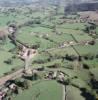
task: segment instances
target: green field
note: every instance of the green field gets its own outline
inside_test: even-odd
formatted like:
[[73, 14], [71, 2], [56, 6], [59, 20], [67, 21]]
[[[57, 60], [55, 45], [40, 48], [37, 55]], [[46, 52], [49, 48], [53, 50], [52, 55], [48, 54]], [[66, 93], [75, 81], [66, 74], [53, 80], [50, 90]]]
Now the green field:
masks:
[[[13, 69], [22, 68], [20, 67], [24, 64], [23, 63], [20, 59], [17, 58], [13, 59], [12, 56], [14, 56], [14, 55], [8, 52], [4, 51], [0, 51], [0, 75], [1, 77], [4, 73], [9, 72]], [[3, 61], [7, 61], [9, 59], [13, 60], [12, 61], [12, 63], [11, 64], [7, 64]]]
[[[13, 69], [21, 68], [22, 64], [23, 66], [23, 61], [22, 61], [17, 57], [14, 59], [13, 60], [13, 56], [17, 56], [16, 55], [17, 54], [9, 52], [9, 50], [13, 49], [14, 48], [16, 47], [11, 43], [12, 42], [8, 39], [5, 45], [1, 45], [0, 50], [0, 76], [1, 76], [5, 73], [9, 72]], [[8, 61], [9, 59], [13, 62], [10, 64], [5, 63], [5, 61]]]
[[[33, 87], [29, 87], [31, 88], [26, 91], [22, 91], [24, 92], [20, 94], [16, 97], [12, 99], [15, 100], [21, 100], [19, 99], [28, 100], [36, 100], [34, 99], [41, 100], [51, 100], [49, 99], [54, 100], [62, 100], [62, 98], [63, 92], [62, 94], [63, 90], [62, 85], [61, 85], [54, 81], [43, 81], [41, 82], [42, 81], [38, 82], [33, 85], [31, 86]], [[39, 95], [37, 98], [36, 95], [39, 94]]]
[[88, 54], [94, 54], [94, 55], [98, 53], [98, 48], [97, 50], [98, 46], [98, 41], [96, 41], [96, 44], [92, 46], [93, 45], [81, 46], [75, 46], [75, 47], [81, 55]]
[[[56, 9], [55, 6], [51, 5], [44, 8], [42, 7], [34, 7], [34, 10], [32, 6], [28, 7], [25, 6], [18, 8], [17, 7], [12, 9], [10, 8], [6, 8], [3, 10], [0, 9], [0, 30], [8, 31], [6, 30], [10, 24], [15, 24], [17, 28], [16, 34], [16, 38], [14, 38], [18, 41], [17, 46], [16, 46], [12, 40], [7, 36], [6, 41], [5, 43], [2, 42], [2, 38], [0, 36], [0, 78], [1, 76], [10, 74], [16, 70], [20, 69], [21, 68], [25, 65], [24, 61], [18, 57], [19, 50], [20, 51], [21, 51], [19, 47], [24, 44], [28, 46], [29, 47], [38, 46], [37, 50], [38, 54], [32, 59], [31, 58], [32, 62], [30, 66], [27, 66], [35, 69], [40, 67], [44, 68], [44, 71], [38, 71], [38, 75], [42, 80], [32, 81], [30, 81], [32, 85], [29, 89], [22, 90], [19, 86], [19, 94], [16, 96], [12, 96], [11, 94], [12, 100], [63, 100], [64, 95], [63, 91], [64, 92], [62, 84], [61, 84], [57, 82], [57, 78], [54, 80], [50, 79], [46, 80], [43, 80], [44, 76], [50, 72], [61, 72], [65, 75], [64, 76], [63, 80], [66, 87], [66, 91], [68, 100], [85, 100], [85, 99], [81, 94], [82, 92], [80, 88], [84, 88], [88, 91], [95, 96], [96, 95], [98, 95], [98, 90], [94, 89], [92, 93], [92, 88], [91, 84], [92, 83], [88, 84], [90, 82], [91, 78], [90, 73], [93, 73], [96, 79], [98, 80], [98, 74], [97, 76], [98, 70], [98, 25], [94, 31], [96, 31], [96, 32], [95, 36], [90, 35], [89, 32], [85, 32], [87, 22], [81, 22], [81, 20], [78, 14], [73, 14], [65, 15], [64, 12], [64, 7], [59, 7], [58, 11], [56, 13]], [[78, 43], [86, 41], [91, 41], [94, 40], [96, 44], [92, 45], [88, 44], [89, 45], [82, 44], [84, 45], [78, 44], [76, 43]], [[82, 57], [82, 60], [79, 61], [78, 57]], [[0, 34], [2, 37], [2, 31]], [[10, 35], [11, 37], [11, 32]]]

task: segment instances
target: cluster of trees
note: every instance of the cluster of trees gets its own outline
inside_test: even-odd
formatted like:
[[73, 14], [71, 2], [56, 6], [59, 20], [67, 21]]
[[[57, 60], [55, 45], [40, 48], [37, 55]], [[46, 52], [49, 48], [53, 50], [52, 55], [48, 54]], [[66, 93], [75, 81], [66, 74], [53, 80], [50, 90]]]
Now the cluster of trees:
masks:
[[31, 27], [35, 24], [41, 24], [41, 20], [39, 19], [33, 19], [35, 20], [30, 20], [26, 22], [25, 22], [22, 24], [18, 26], [20, 28], [26, 26], [30, 26]]
[[70, 55], [66, 54], [64, 58], [65, 59], [71, 61], [73, 61], [77, 59], [77, 56], [73, 55]]
[[62, 59], [65, 59], [71, 61], [77, 60], [81, 60], [82, 58], [86, 60], [93, 60], [94, 58], [98, 58], [98, 54], [94, 55], [94, 54], [89, 53], [81, 56], [70, 55], [66, 54], [64, 58], [63, 56]]
[[[62, 59], [62, 61], [66, 60], [71, 61], [76, 61], [74, 60], [82, 61], [82, 59], [87, 60], [92, 60], [96, 58], [98, 58], [98, 54], [94, 55], [96, 54], [93, 54], [89, 53], [81, 56], [71, 55], [67, 54], [62, 56], [63, 55], [54, 55], [54, 56], [49, 53], [48, 57], [37, 59], [32, 62], [34, 63], [43, 64], [51, 61], [57, 59]], [[84, 66], [85, 66], [85, 65], [84, 64]]]
[[52, 29], [55, 27], [53, 26], [41, 24], [42, 27], [44, 27]]
[[90, 86], [91, 84], [92, 89], [98, 89], [98, 82], [95, 77], [94, 74], [90, 73], [90, 78], [91, 76], [90, 82]]
[[88, 26], [87, 24], [84, 30], [84, 32], [85, 32], [91, 35], [96, 34], [96, 24], [92, 23], [88, 23]]
[[84, 58], [86, 60], [94, 60], [92, 59], [98, 58], [98, 54], [94, 54], [96, 55], [89, 53], [82, 56], [82, 58]]
[[29, 84], [28, 80], [24, 79], [19, 79], [21, 80], [15, 80], [15, 84], [20, 87], [24, 89], [28, 89], [29, 88]]
[[51, 61], [51, 58], [43, 58], [35, 60], [34, 59], [33, 63], [43, 64]]
[[38, 49], [40, 46], [39, 42], [38, 44], [37, 42], [36, 44], [31, 46], [32, 49]]
[[58, 68], [62, 67], [61, 63], [55, 63], [46, 67], [50, 68]]
[[89, 91], [85, 88], [80, 88], [80, 89], [82, 93], [80, 94], [84, 97], [85, 97], [86, 100], [96, 100], [96, 98], [94, 94]]
[[9, 60], [7, 60], [3, 62], [9, 65], [12, 65], [13, 64], [13, 60], [11, 59], [7, 59]]

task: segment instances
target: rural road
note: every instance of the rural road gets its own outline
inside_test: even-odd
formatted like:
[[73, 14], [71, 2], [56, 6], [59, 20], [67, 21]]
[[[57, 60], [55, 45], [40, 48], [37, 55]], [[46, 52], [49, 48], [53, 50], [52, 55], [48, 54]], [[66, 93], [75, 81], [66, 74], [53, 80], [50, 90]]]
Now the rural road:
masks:
[[62, 100], [65, 100], [65, 87], [66, 86], [62, 85], [63, 95]]
[[7, 80], [13, 79], [17, 77], [21, 76], [24, 69], [25, 68], [21, 68], [21, 69], [17, 71], [12, 73], [12, 74], [5, 76], [4, 76], [0, 78], [0, 86], [4, 84]]

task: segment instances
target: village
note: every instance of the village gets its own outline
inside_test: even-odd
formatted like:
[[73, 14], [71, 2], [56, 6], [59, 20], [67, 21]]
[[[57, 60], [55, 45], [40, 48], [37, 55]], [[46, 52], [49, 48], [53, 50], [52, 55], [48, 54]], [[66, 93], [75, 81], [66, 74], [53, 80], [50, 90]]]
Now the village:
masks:
[[[57, 2], [53, 4], [45, 2], [40, 5], [40, 2], [34, 2], [34, 4], [27, 5], [18, 7], [1, 7], [0, 10], [0, 100], [23, 100], [21, 99], [28, 100], [67, 100], [98, 100], [98, 42], [98, 11], [97, 7], [92, 8], [92, 10], [88, 10], [85, 6], [82, 12], [82, 5], [93, 5], [97, 3], [91, 1], [90, 4], [86, 3], [81, 4], [79, 10], [73, 9], [74, 5], [70, 8], [71, 4], [65, 8], [63, 2]], [[79, 8], [77, 3], [76, 7]]]

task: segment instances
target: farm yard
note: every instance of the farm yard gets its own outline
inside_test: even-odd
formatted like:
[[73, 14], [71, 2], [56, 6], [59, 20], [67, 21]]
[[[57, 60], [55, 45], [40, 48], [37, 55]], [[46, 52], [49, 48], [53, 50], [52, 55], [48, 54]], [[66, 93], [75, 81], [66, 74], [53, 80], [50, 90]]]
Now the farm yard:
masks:
[[[82, 15], [90, 14], [87, 12], [79, 12], [72, 14], [65, 14], [64, 9], [61, 5], [57, 10], [55, 5], [49, 5], [44, 8], [40, 6], [39, 7], [35, 6], [29, 6], [13, 7], [12, 8], [8, 7], [0, 8], [0, 83], [0, 93], [6, 93], [5, 99], [0, 99], [1, 100], [51, 100], [90, 100], [98, 100], [98, 74], [97, 76], [98, 70], [98, 26], [96, 23], [90, 22], [86, 19], [82, 18]], [[7, 87], [7, 92], [4, 91]], [[96, 14], [95, 10], [93, 14]]]

